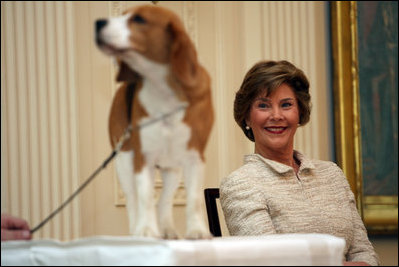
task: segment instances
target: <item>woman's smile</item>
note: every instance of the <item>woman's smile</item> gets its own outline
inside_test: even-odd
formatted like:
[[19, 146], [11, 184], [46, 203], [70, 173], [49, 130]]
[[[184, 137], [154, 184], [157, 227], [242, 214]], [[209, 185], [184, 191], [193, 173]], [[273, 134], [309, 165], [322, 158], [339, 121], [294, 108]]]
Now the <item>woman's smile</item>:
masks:
[[282, 127], [272, 126], [270, 127], [265, 127], [264, 129], [268, 132], [274, 134], [281, 134], [288, 128], [286, 127]]

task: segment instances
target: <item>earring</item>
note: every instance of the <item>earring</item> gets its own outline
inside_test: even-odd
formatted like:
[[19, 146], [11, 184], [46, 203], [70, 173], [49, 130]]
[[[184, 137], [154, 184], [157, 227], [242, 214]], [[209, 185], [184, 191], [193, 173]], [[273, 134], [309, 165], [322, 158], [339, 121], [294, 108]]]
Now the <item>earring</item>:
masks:
[[250, 130], [250, 127], [248, 125], [244, 128], [247, 130]]

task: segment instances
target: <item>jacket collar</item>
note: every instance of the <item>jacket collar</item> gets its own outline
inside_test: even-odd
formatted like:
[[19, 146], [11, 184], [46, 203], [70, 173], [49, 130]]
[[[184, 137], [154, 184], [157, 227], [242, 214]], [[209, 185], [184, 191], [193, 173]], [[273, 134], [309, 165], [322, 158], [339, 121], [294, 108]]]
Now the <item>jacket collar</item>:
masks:
[[[244, 162], [246, 163], [253, 162], [261, 162], [267, 165], [275, 171], [281, 174], [293, 171], [292, 167], [281, 163], [276, 161], [265, 158], [259, 154], [253, 153], [255, 154], [250, 154], [245, 156], [244, 158]], [[315, 169], [315, 167], [311, 160], [301, 153], [295, 150], [294, 149], [294, 154], [296, 158], [300, 161], [301, 165], [300, 163], [299, 173], [305, 170], [310, 170]]]

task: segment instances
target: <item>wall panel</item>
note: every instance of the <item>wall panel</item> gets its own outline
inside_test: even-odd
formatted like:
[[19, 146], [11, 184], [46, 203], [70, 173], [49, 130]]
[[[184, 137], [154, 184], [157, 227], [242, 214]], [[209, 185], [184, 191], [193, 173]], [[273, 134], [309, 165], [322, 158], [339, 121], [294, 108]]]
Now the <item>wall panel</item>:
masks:
[[[74, 40], [72, 28], [73, 23], [72, 4], [67, 2], [2, 2], [1, 8], [2, 16], [2, 56], [1, 67], [5, 80], [2, 84], [1, 128], [2, 142], [2, 211], [25, 218], [34, 227], [60, 205], [71, 193], [72, 185], [77, 186], [78, 177], [76, 97], [74, 79], [75, 60], [74, 55], [74, 43], [66, 40]], [[60, 239], [70, 239], [79, 235], [78, 199], [76, 202], [64, 209], [62, 213], [56, 216], [35, 235], [44, 238], [52, 237]]]

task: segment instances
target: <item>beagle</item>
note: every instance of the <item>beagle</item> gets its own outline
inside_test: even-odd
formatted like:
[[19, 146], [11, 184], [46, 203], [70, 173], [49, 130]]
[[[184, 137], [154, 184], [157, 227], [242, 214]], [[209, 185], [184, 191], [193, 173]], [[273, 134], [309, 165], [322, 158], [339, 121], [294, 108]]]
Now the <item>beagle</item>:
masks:
[[[120, 184], [125, 194], [131, 235], [175, 239], [179, 236], [174, 226], [172, 209], [174, 194], [183, 175], [187, 195], [186, 212], [186, 230], [185, 237], [190, 239], [209, 238], [210, 234], [203, 216], [204, 151], [210, 134], [214, 119], [211, 95], [210, 78], [206, 70], [199, 64], [195, 48], [184, 28], [183, 24], [176, 14], [162, 7], [151, 5], [144, 5], [129, 9], [120, 17], [96, 20], [96, 43], [103, 52], [116, 58], [119, 64], [119, 71], [117, 75], [117, 81], [123, 82], [114, 97], [109, 118], [109, 135], [111, 144], [114, 148], [128, 126], [132, 126], [133, 130], [130, 137], [124, 144], [116, 159], [116, 168]], [[163, 188], [157, 207], [154, 198], [154, 172], [159, 169], [163, 182]]]

